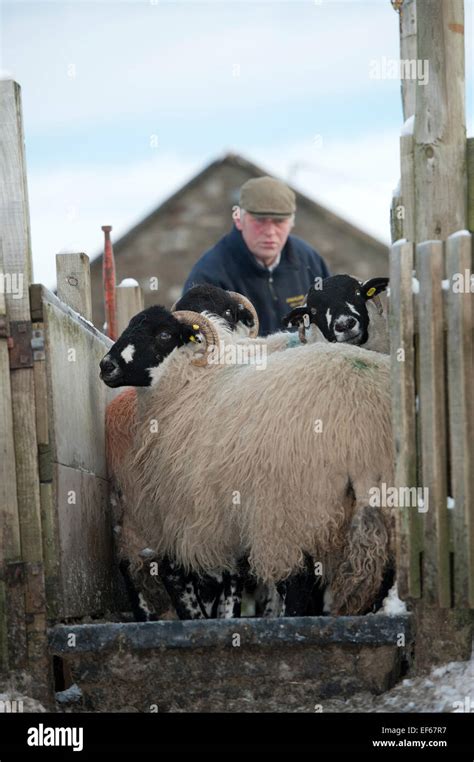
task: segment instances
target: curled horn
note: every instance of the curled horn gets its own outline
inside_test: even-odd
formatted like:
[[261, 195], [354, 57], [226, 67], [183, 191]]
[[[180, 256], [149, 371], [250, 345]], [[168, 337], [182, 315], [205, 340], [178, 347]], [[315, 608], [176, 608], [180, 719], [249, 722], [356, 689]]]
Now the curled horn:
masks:
[[208, 364], [207, 351], [210, 346], [219, 345], [219, 335], [214, 325], [210, 320], [200, 313], [186, 310], [181, 310], [173, 312], [173, 316], [179, 321], [186, 324], [199, 326], [199, 331], [203, 336], [205, 340], [204, 353], [200, 353], [192, 359], [192, 365], [203, 366]]
[[258, 336], [259, 328], [259, 321], [257, 313], [255, 307], [249, 299], [238, 292], [228, 291], [229, 295], [238, 301], [242, 306], [250, 311], [253, 317], [254, 321], [254, 326], [250, 329], [249, 334], [249, 338], [255, 338]]

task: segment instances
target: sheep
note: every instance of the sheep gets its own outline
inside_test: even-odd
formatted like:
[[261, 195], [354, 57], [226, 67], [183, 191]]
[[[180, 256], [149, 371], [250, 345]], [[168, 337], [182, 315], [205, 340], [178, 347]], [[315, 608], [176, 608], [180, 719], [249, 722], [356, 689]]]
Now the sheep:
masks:
[[[122, 489], [128, 472], [126, 467], [127, 457], [130, 451], [137, 419], [137, 401], [136, 390], [132, 388], [125, 391], [109, 404], [106, 411], [106, 442], [108, 469], [113, 488], [112, 503], [120, 509], [114, 517], [115, 534], [123, 533], [118, 545], [119, 555], [123, 548], [133, 549], [135, 558], [142, 553], [146, 544], [143, 539], [136, 536], [136, 529], [123, 525], [124, 515], [122, 500]], [[180, 570], [167, 559], [167, 566], [161, 565], [161, 576], [165, 578], [171, 574], [173, 578], [173, 603], [181, 618], [208, 616], [216, 615], [217, 600], [222, 589], [221, 606], [224, 617], [238, 610], [242, 579], [228, 575], [209, 577], [197, 580], [191, 575], [181, 577], [180, 593], [176, 594]], [[253, 337], [258, 334], [258, 317], [252, 304], [243, 296], [212, 286], [204, 285], [191, 288], [172, 309], [192, 307], [205, 310], [208, 315], [222, 320], [221, 327], [240, 335]], [[170, 605], [169, 599], [164, 592], [158, 576], [150, 577], [149, 571], [151, 562], [156, 560], [150, 549], [143, 561], [144, 569], [134, 570], [135, 584], [131, 578], [128, 557], [120, 557], [120, 564], [135, 618], [139, 620], [150, 618], [150, 612], [137, 588], [145, 590], [156, 615], [163, 615]], [[129, 346], [121, 354], [119, 361], [124, 366], [129, 362], [131, 350]]]
[[[134, 521], [159, 557], [170, 556], [187, 569], [207, 573], [217, 569], [234, 570], [235, 559], [247, 556], [253, 576], [267, 584], [280, 584], [303, 571], [307, 557], [320, 560], [333, 595], [332, 613], [359, 613], [366, 610], [376, 593], [392, 554], [392, 522], [384, 509], [370, 507], [369, 490], [384, 481], [391, 484], [393, 459], [390, 419], [390, 373], [389, 358], [354, 346], [322, 343], [295, 348], [292, 353], [274, 352], [268, 359], [267, 373], [258, 373], [250, 364], [218, 371], [205, 368], [209, 349], [219, 343], [219, 332], [203, 314], [181, 313], [174, 315], [156, 313], [153, 334], [160, 337], [173, 320], [173, 331], [166, 330], [169, 352], [154, 350], [153, 367], [140, 359], [147, 353], [146, 336], [131, 324], [107, 355], [116, 358], [130, 343], [136, 348], [137, 366], [132, 359], [123, 375], [118, 368], [107, 368], [102, 379], [108, 384], [154, 385], [147, 395], [147, 419], [159, 419], [159, 435], [150, 431], [146, 422], [141, 423], [133, 448]], [[322, 419], [324, 435], [314, 438], [312, 420]], [[238, 506], [232, 504], [232, 492], [238, 489], [242, 500]], [[150, 509], [155, 519], [149, 523]]]
[[[301, 343], [325, 340], [331, 342], [344, 342], [382, 353], [389, 353], [389, 339], [386, 315], [379, 294], [387, 288], [389, 281], [387, 277], [372, 278], [362, 283], [349, 275], [335, 275], [323, 280], [320, 288], [312, 287], [308, 293], [305, 305], [294, 309], [283, 319], [283, 326], [298, 325]], [[305, 328], [309, 329], [307, 336]]]
[[[172, 309], [192, 307], [205, 310], [204, 314], [223, 317], [232, 329], [232, 338], [243, 344], [241, 336], [255, 336], [258, 332], [258, 318], [252, 304], [239, 294], [229, 294], [233, 298], [229, 300], [229, 295], [221, 289], [208, 285], [201, 285], [189, 290]], [[323, 282], [324, 292], [336, 308], [344, 295], [348, 301], [354, 285], [359, 286], [358, 282], [348, 276], [335, 276]], [[299, 344], [298, 336], [283, 331], [277, 334], [258, 340], [265, 348], [266, 352], [280, 351]], [[261, 600], [261, 609], [265, 615], [270, 615], [278, 610], [278, 597], [273, 590], [269, 596], [261, 587], [259, 592]], [[369, 347], [370, 343], [374, 344], [374, 334], [377, 339], [377, 319], [385, 328], [385, 320], [379, 317], [380, 312], [379, 304], [370, 321], [370, 333], [365, 346]], [[122, 400], [118, 398], [110, 407], [106, 430], [113, 436], [114, 428], [114, 420], [121, 420], [115, 408], [120, 406]], [[122, 428], [115, 447], [109, 447], [112, 454], [121, 447], [124, 452], [129, 450], [130, 442]], [[365, 283], [366, 291], [374, 290], [373, 285], [377, 286], [377, 292], [386, 286], [388, 279], [374, 279]], [[316, 326], [311, 325], [316, 329], [308, 337], [309, 341], [320, 341], [325, 339]], [[127, 390], [122, 398], [129, 397], [131, 402], [135, 400], [135, 390]], [[212, 586], [207, 588], [208, 612], [212, 599]], [[370, 312], [372, 301], [367, 301], [367, 307]], [[365, 326], [368, 318], [366, 309], [365, 314]], [[319, 297], [320, 291], [315, 291], [315, 295]], [[310, 305], [314, 310], [314, 301]], [[121, 463], [123, 456], [118, 459]], [[110, 470], [114, 471], [112, 464]], [[343, 307], [347, 302], [343, 301]]]

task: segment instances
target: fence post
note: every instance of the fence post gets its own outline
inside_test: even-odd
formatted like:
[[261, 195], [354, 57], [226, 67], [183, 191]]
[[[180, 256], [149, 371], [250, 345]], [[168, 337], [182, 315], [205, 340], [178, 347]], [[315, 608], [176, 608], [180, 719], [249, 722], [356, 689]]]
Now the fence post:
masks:
[[429, 503], [424, 513], [423, 592], [429, 602], [436, 603], [443, 608], [451, 607], [451, 595], [448, 532], [447, 495], [447, 435], [445, 401], [445, 379], [443, 317], [443, 295], [441, 283], [444, 273], [443, 241], [427, 241], [417, 245], [416, 259], [420, 290], [418, 297], [419, 317], [419, 351], [420, 373], [419, 387], [423, 486], [428, 489]]
[[17, 562], [21, 560], [20, 533], [18, 513], [13, 428], [9, 357], [7, 342], [8, 338], [5, 292], [6, 281], [3, 265], [2, 242], [0, 238], [0, 411], [0, 441], [3, 446], [0, 461], [0, 674], [9, 668], [9, 648], [8, 643], [10, 626], [14, 629], [9, 612], [15, 613], [19, 621], [18, 643], [20, 651], [26, 652], [26, 642], [24, 600], [23, 589], [7, 590], [7, 564], [12, 561]]
[[[416, 436], [414, 330], [414, 316], [412, 286], [413, 256], [413, 244], [401, 241], [392, 246], [390, 253], [390, 334], [392, 381], [392, 412], [396, 462], [395, 469], [395, 485], [400, 488], [417, 487], [417, 459]], [[397, 574], [400, 596], [419, 597], [421, 593], [420, 582], [420, 517], [415, 507], [406, 506], [399, 508], [398, 521]]]
[[[472, 271], [471, 236], [468, 232], [461, 232], [449, 237], [446, 246], [446, 274], [450, 284], [447, 305], [447, 336], [448, 390], [450, 441], [450, 459], [452, 494], [454, 501], [453, 520], [454, 576], [455, 606], [474, 608], [474, 405], [472, 397], [473, 351], [473, 324], [472, 295], [470, 291], [470, 275]], [[464, 287], [463, 291], [458, 290], [459, 286]]]
[[464, 23], [463, 0], [432, 0], [418, 3], [416, 8], [417, 26], [417, 57], [427, 68], [427, 80], [425, 85], [418, 84], [416, 92], [415, 143], [414, 147], [415, 167], [415, 241], [444, 240], [451, 234], [466, 227], [467, 197], [465, 112], [464, 101]]
[[57, 293], [58, 297], [86, 319], [92, 322], [92, 309], [91, 292], [90, 269], [89, 257], [83, 253], [61, 253], [56, 255]]
[[18, 507], [22, 560], [11, 572], [14, 579], [15, 594], [23, 596], [26, 614], [26, 635], [27, 653], [22, 652], [22, 630], [25, 631], [25, 622], [21, 623], [17, 638], [10, 637], [10, 668], [25, 667], [25, 655], [29, 669], [34, 676], [34, 691], [38, 698], [47, 701], [51, 684], [47, 648], [45, 602], [40, 505], [35, 403], [29, 288], [32, 278], [28, 200], [21, 108], [20, 85], [10, 80], [2, 80], [0, 84], [0, 112], [2, 116], [0, 123], [0, 228], [3, 240], [4, 271], [12, 278], [17, 277], [17, 290], [5, 294], [6, 308], [10, 332], [10, 374]]
[[116, 290], [117, 324], [117, 335], [119, 336], [127, 326], [131, 318], [144, 309], [144, 299], [142, 290], [138, 283], [132, 279], [127, 279], [120, 283]]

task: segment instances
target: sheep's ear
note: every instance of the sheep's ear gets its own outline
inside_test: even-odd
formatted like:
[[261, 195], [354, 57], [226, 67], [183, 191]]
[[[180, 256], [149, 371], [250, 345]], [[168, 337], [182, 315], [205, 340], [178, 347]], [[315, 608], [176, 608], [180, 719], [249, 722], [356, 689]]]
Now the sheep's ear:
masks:
[[361, 285], [361, 292], [365, 299], [372, 299], [372, 298], [386, 289], [389, 283], [389, 277], [379, 277], [377, 278], [373, 278], [366, 281]]
[[180, 327], [180, 335], [182, 340], [184, 344], [188, 344], [189, 342], [198, 343], [202, 341], [199, 326], [195, 328], [193, 325], [182, 323]]
[[246, 308], [242, 306], [244, 305], [239, 305], [239, 320], [244, 323], [247, 327], [251, 328], [255, 325], [255, 321], [253, 316], [251, 312]]
[[[308, 322], [309, 323], [311, 319], [310, 311], [307, 306], [303, 306], [295, 308], [283, 318], [282, 325], [284, 328], [290, 326], [299, 326]], [[316, 312], [314, 309], [314, 314]]]

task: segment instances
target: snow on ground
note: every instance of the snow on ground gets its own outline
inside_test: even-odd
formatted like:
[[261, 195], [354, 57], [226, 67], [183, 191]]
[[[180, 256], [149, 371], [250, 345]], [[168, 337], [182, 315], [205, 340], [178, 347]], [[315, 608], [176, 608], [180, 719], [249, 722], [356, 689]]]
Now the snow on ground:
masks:
[[474, 712], [474, 660], [471, 656], [471, 661], [452, 662], [433, 669], [429, 675], [406, 679], [387, 692], [375, 697], [367, 692], [356, 694], [348, 700], [336, 699], [321, 702], [323, 712], [358, 712], [369, 713], [394, 712], [417, 713], [422, 712], [445, 713]]
[[0, 693], [0, 713], [26, 713], [39, 712], [44, 713], [47, 711], [43, 705], [38, 701], [30, 697], [22, 695], [13, 691], [7, 691], [9, 692]]

